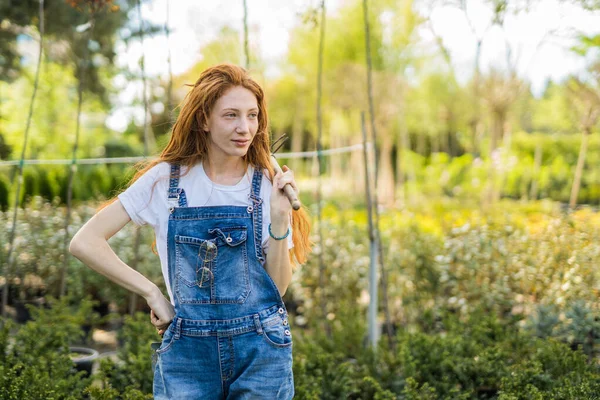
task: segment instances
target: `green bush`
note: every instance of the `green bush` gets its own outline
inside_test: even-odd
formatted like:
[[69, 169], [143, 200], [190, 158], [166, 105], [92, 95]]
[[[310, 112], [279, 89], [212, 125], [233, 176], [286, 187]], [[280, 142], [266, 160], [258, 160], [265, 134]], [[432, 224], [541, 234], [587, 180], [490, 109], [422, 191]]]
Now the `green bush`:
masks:
[[[493, 157], [475, 158], [470, 153], [451, 158], [445, 153], [431, 153], [427, 158], [410, 151], [405, 151], [402, 166], [407, 176], [409, 187], [416, 184], [421, 195], [430, 196], [437, 196], [441, 195], [468, 200], [478, 197], [490, 184], [494, 184], [502, 197], [517, 199], [529, 197], [534, 180], [537, 186], [537, 199], [548, 198], [556, 201], [569, 202], [571, 190], [582, 135], [560, 135], [532, 134], [520, 132], [513, 135], [511, 149], [499, 148]], [[600, 162], [599, 139], [591, 136], [578, 199], [579, 204], [597, 204], [600, 200]], [[542, 161], [538, 172], [534, 173], [535, 148], [539, 144], [542, 150]], [[410, 180], [415, 176], [416, 182]]]
[[572, 351], [566, 344], [551, 340], [537, 340], [533, 343], [535, 350], [529, 359], [525, 359], [520, 363], [513, 366], [509, 369], [509, 374], [502, 379], [498, 400], [543, 399], [561, 400], [574, 399], [595, 399], [600, 391], [600, 372], [597, 365], [591, 365], [587, 363], [586, 356], [580, 351]]
[[87, 398], [96, 400], [105, 399], [139, 400], [152, 399], [151, 351], [149, 342], [158, 340], [158, 336], [147, 320], [147, 314], [139, 313], [133, 318], [126, 317], [125, 328], [118, 334], [125, 345], [119, 352], [119, 363], [102, 358], [100, 371], [97, 375], [86, 377], [84, 372], [76, 372], [69, 354], [69, 346], [79, 344], [86, 339], [82, 326], [90, 324], [94, 325], [101, 322], [92, 310], [94, 303], [88, 299], [76, 301], [69, 295], [60, 299], [48, 298], [48, 308], [38, 308], [29, 306], [33, 319], [20, 327], [9, 319], [0, 319], [0, 400], [17, 399], [63, 399], [76, 400]]
[[161, 339], [148, 321], [148, 314], [139, 312], [132, 317], [126, 315], [124, 327], [118, 332], [119, 340], [124, 345], [118, 349], [118, 362], [106, 358], [101, 360], [99, 376], [104, 388], [110, 388], [124, 394], [128, 390], [135, 389], [142, 393], [152, 393], [153, 375], [151, 361], [152, 351], [150, 344]]
[[[93, 199], [105, 199], [116, 193], [131, 176], [130, 167], [125, 165], [78, 165], [75, 170], [75, 174], [73, 178], [72, 197], [73, 201], [83, 201]], [[20, 206], [23, 206], [37, 195], [48, 201], [52, 201], [58, 196], [61, 204], [66, 204], [68, 183], [69, 165], [25, 165], [23, 172], [23, 184], [21, 189]], [[9, 174], [18, 172], [15, 167], [13, 171], [6, 169], [0, 172], [0, 208], [3, 203], [12, 206], [17, 185], [10, 186], [8, 178]], [[2, 192], [7, 190], [9, 193]]]
[[[369, 245], [366, 239], [367, 218], [365, 210], [343, 209], [343, 201], [323, 207], [324, 247], [314, 236], [315, 252], [307, 264], [298, 269], [285, 295], [294, 334], [294, 375], [297, 399], [567, 399], [589, 399], [599, 392], [600, 373], [597, 362], [600, 327], [597, 291], [600, 274], [596, 267], [600, 249], [597, 237], [600, 215], [586, 208], [563, 214], [556, 203], [499, 201], [485, 214], [466, 203], [428, 200], [408, 210], [382, 210], [380, 215], [392, 340], [388, 340], [382, 307], [378, 321], [382, 336], [376, 351], [367, 346], [367, 315], [369, 280]], [[101, 385], [83, 388], [91, 398], [144, 399], [151, 393], [152, 381], [150, 342], [160, 340], [148, 321], [148, 312], [127, 319], [119, 337], [122, 344], [116, 361], [103, 360], [97, 380]], [[56, 213], [55, 206], [35, 197], [26, 213], [19, 213], [17, 269], [40, 275], [49, 283], [62, 254], [62, 212]], [[101, 299], [111, 299], [126, 312], [128, 293], [71, 257], [67, 287], [72, 297], [71, 307], [88, 292]], [[159, 284], [162, 278], [157, 257], [150, 252], [151, 232], [146, 230], [138, 270]], [[2, 382], [15, 394], [25, 390], [18, 382], [19, 370], [11, 367], [19, 358], [3, 351], [0, 360], [6, 380]], [[125, 229], [111, 238], [111, 245], [125, 262], [131, 261], [134, 230]], [[46, 335], [40, 323], [36, 329], [24, 330], [21, 347], [55, 346], [56, 339], [35, 339]], [[75, 207], [72, 231], [93, 213], [92, 207]], [[55, 315], [44, 319], [46, 325], [61, 324], [60, 332], [68, 332], [69, 321]], [[28, 376], [45, 365], [24, 355], [22, 365], [33, 367]], [[0, 347], [7, 349], [8, 331], [0, 331]], [[324, 260], [324, 285], [320, 286], [319, 255]], [[383, 305], [383, 290], [379, 291], [379, 305]], [[51, 389], [36, 387], [38, 394]], [[0, 237], [6, 237], [7, 230], [0, 229]], [[9, 215], [0, 214], [5, 222]]]
[[2, 212], [6, 212], [8, 210], [9, 206], [9, 201], [10, 183], [8, 177], [4, 175], [0, 174], [0, 209]]
[[[15, 262], [13, 270], [15, 274], [24, 284], [19, 286], [21, 300], [27, 300], [40, 294], [58, 295], [65, 251], [65, 209], [60, 207], [57, 197], [52, 204], [39, 197], [33, 197], [26, 212], [19, 211], [17, 215], [16, 237], [14, 242]], [[66, 277], [66, 289], [74, 298], [83, 298], [88, 294], [101, 303], [114, 303], [120, 313], [128, 312], [129, 292], [99, 273], [88, 267], [72, 255], [68, 254]], [[164, 289], [164, 283], [158, 257], [151, 250], [151, 244], [154, 238], [152, 230], [147, 227], [141, 229], [142, 239], [139, 251], [139, 261], [137, 269]], [[110, 245], [124, 262], [131, 263], [133, 259], [133, 245], [137, 227], [131, 223], [109, 240]], [[72, 210], [69, 228], [69, 238], [95, 213], [94, 207], [76, 207]], [[0, 218], [0, 239], [7, 241], [10, 233], [8, 227], [12, 220], [12, 213], [1, 213]], [[42, 283], [30, 288], [27, 277], [36, 282]]]
[[68, 296], [58, 300], [49, 299], [49, 309], [29, 306], [33, 319], [22, 326], [16, 326], [11, 320], [0, 319], [0, 399], [81, 399], [84, 389], [91, 384], [93, 378], [84, 376], [84, 372], [75, 373], [74, 364], [69, 355], [68, 346], [83, 340], [84, 336], [81, 325], [90, 319], [92, 303], [86, 300], [79, 303], [75, 306], [71, 305]]

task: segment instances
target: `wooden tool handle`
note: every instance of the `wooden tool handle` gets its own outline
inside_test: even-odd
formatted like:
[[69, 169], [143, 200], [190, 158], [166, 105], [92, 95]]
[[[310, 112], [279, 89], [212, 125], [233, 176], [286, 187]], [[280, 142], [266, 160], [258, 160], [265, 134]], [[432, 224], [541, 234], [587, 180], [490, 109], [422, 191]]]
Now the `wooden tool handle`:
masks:
[[[295, 191], [289, 183], [284, 186], [283, 190], [291, 205], [294, 210], [298, 210], [301, 206], [301, 202], [297, 197]], [[276, 173], [283, 172], [276, 159], [272, 154], [270, 158], [272, 167]]]

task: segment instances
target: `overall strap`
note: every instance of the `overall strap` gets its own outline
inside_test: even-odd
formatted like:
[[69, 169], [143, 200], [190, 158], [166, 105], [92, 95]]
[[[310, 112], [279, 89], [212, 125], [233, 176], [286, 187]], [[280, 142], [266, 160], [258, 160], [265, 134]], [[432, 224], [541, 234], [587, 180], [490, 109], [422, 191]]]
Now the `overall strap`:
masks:
[[256, 256], [259, 261], [264, 262], [265, 260], [262, 249], [262, 205], [263, 201], [260, 195], [260, 191], [262, 180], [262, 169], [255, 167], [252, 182], [252, 190], [248, 197], [252, 201], [252, 205], [248, 206], [248, 212], [252, 214], [253, 218], [255, 248]]
[[168, 193], [168, 201], [172, 207], [174, 202], [178, 207], [187, 207], [187, 200], [185, 192], [183, 188], [179, 188], [180, 166], [179, 164], [171, 164], [170, 169], [170, 177]]

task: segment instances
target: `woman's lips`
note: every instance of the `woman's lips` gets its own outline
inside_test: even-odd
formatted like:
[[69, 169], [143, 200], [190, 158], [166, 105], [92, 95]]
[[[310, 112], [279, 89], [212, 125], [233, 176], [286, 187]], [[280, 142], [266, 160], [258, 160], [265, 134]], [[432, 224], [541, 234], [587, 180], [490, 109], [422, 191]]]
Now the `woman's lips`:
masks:
[[246, 146], [246, 144], [250, 141], [248, 140], [233, 140], [233, 141], [237, 146], [242, 147]]

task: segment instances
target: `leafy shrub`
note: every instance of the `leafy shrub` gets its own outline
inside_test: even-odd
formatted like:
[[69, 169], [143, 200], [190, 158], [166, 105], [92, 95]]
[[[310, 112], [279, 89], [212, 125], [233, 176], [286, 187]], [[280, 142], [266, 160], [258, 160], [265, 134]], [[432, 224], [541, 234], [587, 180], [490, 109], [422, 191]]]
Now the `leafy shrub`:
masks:
[[49, 309], [29, 307], [33, 320], [18, 328], [12, 321], [4, 319], [0, 320], [0, 399], [80, 399], [85, 388], [91, 384], [93, 378], [84, 376], [85, 372], [75, 373], [74, 364], [69, 355], [69, 345], [75, 343], [83, 338], [82, 324], [90, 318], [92, 303], [84, 300], [75, 308], [69, 304], [70, 299], [65, 297], [59, 300], [49, 299]]
[[118, 349], [118, 362], [106, 358], [102, 359], [100, 365], [99, 378], [107, 390], [111, 388], [124, 395], [123, 400], [134, 394], [126, 394], [128, 390], [135, 389], [142, 393], [152, 393], [153, 373], [151, 362], [152, 350], [150, 346], [151, 342], [159, 340], [159, 336], [148, 321], [148, 314], [139, 312], [132, 316], [125, 316], [125, 324], [118, 334], [119, 340], [124, 345]]

